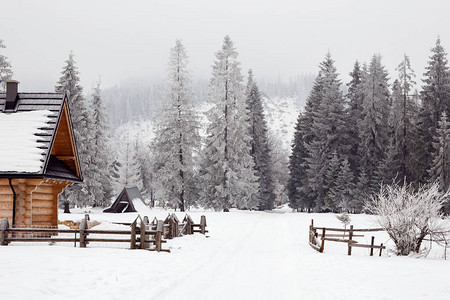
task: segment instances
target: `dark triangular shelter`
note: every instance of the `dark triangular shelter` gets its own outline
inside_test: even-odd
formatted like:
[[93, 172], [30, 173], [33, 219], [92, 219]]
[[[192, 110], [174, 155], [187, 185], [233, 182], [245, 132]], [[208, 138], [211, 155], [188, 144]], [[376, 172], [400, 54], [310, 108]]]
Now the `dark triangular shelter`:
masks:
[[138, 199], [138, 201], [143, 201], [140, 199], [142, 199], [141, 195], [137, 187], [136, 186], [128, 188], [124, 188], [112, 205], [108, 208], [107, 208], [102, 212], [113, 213], [138, 212], [133, 204], [133, 200]]

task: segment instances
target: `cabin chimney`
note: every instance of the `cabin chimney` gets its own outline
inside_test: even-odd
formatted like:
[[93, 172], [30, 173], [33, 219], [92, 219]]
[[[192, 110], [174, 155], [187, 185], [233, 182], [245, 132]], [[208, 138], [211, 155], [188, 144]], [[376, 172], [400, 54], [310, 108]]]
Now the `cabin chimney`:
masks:
[[19, 82], [15, 80], [7, 80], [6, 83], [6, 97], [5, 110], [14, 110], [16, 106], [18, 91], [18, 86]]

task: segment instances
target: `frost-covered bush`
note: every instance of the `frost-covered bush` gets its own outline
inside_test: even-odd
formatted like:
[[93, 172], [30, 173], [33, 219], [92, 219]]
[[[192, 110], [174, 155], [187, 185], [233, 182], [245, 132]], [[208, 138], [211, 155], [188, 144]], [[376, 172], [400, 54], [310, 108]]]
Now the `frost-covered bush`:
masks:
[[442, 217], [441, 208], [444, 202], [449, 198], [450, 193], [440, 193], [437, 183], [429, 186], [422, 186], [418, 190], [414, 190], [410, 185], [386, 185], [382, 186], [379, 192], [371, 198], [369, 203], [366, 204], [366, 208], [371, 212], [377, 215], [379, 224], [386, 230], [390, 237], [395, 243], [397, 255], [407, 255], [412, 252], [419, 252], [422, 241], [427, 235], [445, 231], [443, 227], [445, 223], [443, 222]]

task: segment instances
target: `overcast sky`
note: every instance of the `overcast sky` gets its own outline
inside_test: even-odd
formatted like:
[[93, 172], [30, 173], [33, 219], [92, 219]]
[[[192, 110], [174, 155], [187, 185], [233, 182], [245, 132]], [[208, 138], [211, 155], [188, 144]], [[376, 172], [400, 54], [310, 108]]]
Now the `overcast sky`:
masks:
[[76, 1], [50, 0], [0, 0], [0, 37], [8, 47], [0, 50], [12, 64], [15, 78], [21, 82], [20, 91], [52, 91], [70, 51], [74, 51], [82, 82], [88, 92], [100, 74], [104, 88], [127, 81], [131, 78], [150, 81], [164, 78], [170, 48], [174, 46], [176, 38], [182, 39], [190, 57], [190, 66], [195, 78], [209, 79], [214, 53], [220, 49], [224, 37], [227, 33], [235, 43], [243, 69], [253, 68], [256, 78], [275, 79], [279, 77], [286, 78], [304, 73], [317, 73], [318, 65], [330, 50], [342, 79], [346, 83], [355, 60], [368, 61], [374, 53], [381, 53], [392, 78], [398, 76], [393, 72], [405, 53], [410, 56], [413, 68], [420, 80], [438, 34], [447, 52], [450, 48], [450, 2], [446, 0], [409, 1], [381, 0], [374, 1], [354, 0], [271, 0], [246, 1], [242, 0], [173, 0], [151, 1], [80, 0]]

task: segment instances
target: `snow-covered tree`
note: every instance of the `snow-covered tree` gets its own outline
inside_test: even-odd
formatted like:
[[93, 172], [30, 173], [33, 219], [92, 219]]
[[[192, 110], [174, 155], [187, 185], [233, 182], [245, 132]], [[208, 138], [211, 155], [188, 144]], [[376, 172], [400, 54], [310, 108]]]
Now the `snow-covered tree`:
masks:
[[442, 46], [438, 37], [435, 47], [431, 49], [432, 54], [426, 68], [424, 83], [421, 93], [422, 106], [420, 112], [419, 122], [418, 126], [420, 138], [420, 145], [416, 149], [415, 161], [418, 165], [419, 179], [420, 182], [426, 182], [429, 176], [429, 170], [433, 160], [432, 156], [435, 151], [433, 144], [433, 137], [436, 136], [436, 130], [438, 126], [438, 121], [443, 111], [450, 115], [450, 73], [448, 65], [447, 54]]
[[363, 78], [362, 89], [364, 99], [362, 105], [363, 109], [362, 113], [363, 117], [359, 125], [359, 132], [360, 144], [358, 148], [361, 159], [361, 168], [365, 173], [369, 181], [369, 189], [376, 190], [381, 178], [377, 176], [380, 162], [383, 161], [388, 143], [389, 94], [388, 85], [388, 74], [381, 62], [381, 55], [374, 55], [368, 68], [367, 73]]
[[416, 176], [415, 167], [415, 163], [413, 159], [412, 151], [415, 146], [416, 135], [415, 120], [417, 116], [418, 109], [413, 96], [413, 89], [415, 85], [415, 76], [410, 64], [409, 57], [405, 54], [403, 60], [397, 68], [399, 75], [399, 80], [394, 82], [392, 97], [392, 107], [391, 120], [393, 144], [396, 152], [396, 164], [391, 166], [397, 173], [398, 180], [408, 183], [414, 181]]
[[119, 189], [123, 189], [125, 187], [129, 187], [136, 186], [141, 192], [143, 189], [143, 185], [141, 172], [141, 168], [137, 154], [137, 142], [134, 138], [129, 136], [126, 132], [125, 135], [120, 137], [121, 143], [119, 150], [118, 157], [118, 161], [120, 162], [120, 166], [118, 170], [119, 177], [118, 182]]
[[63, 201], [68, 201], [73, 204], [81, 206], [93, 204], [93, 198], [87, 187], [93, 175], [89, 167], [91, 158], [89, 149], [90, 137], [90, 131], [89, 114], [86, 106], [82, 88], [80, 84], [79, 73], [75, 64], [73, 52], [71, 52], [65, 66], [63, 68], [62, 75], [55, 88], [57, 92], [65, 92], [68, 98], [68, 102], [76, 141], [81, 170], [84, 178], [84, 182], [68, 186], [60, 196]]
[[211, 93], [210, 97], [214, 105], [207, 114], [209, 122], [202, 160], [201, 173], [203, 181], [202, 194], [202, 201], [205, 206], [212, 207], [217, 210], [227, 210], [231, 207], [236, 207], [240, 209], [257, 209], [259, 204], [257, 178], [254, 173], [254, 161], [251, 155], [249, 114], [245, 102], [240, 64], [237, 60], [238, 54], [230, 37], [226, 36], [220, 51], [216, 53], [216, 59], [213, 64], [212, 77], [210, 83]]
[[342, 210], [348, 212], [356, 212], [358, 211], [355, 203], [358, 199], [355, 198], [355, 190], [356, 186], [354, 182], [355, 178], [349, 162], [347, 158], [346, 158], [341, 161], [339, 176], [337, 178], [335, 187], [331, 191], [331, 195], [337, 199], [338, 199], [338, 207]]
[[274, 205], [274, 187], [272, 170], [270, 166], [271, 164], [271, 157], [268, 140], [268, 135], [267, 124], [265, 119], [261, 96], [257, 85], [253, 78], [253, 74], [251, 69], [248, 74], [248, 81], [246, 91], [246, 101], [250, 116], [250, 122], [251, 154], [253, 156], [255, 165], [255, 174], [258, 178], [259, 192], [258, 198], [260, 199], [259, 208], [261, 210], [266, 210], [273, 209]]
[[278, 206], [288, 202], [288, 191], [286, 187], [289, 179], [289, 151], [282, 146], [282, 143], [279, 138], [274, 136], [274, 134], [269, 133], [269, 138], [268, 142], [271, 155], [270, 156], [271, 160], [269, 165], [273, 176], [274, 186], [275, 202], [275, 206]]
[[[5, 91], [6, 85], [5, 86], [5, 81], [11, 79], [13, 74], [12, 70], [11, 69], [11, 65], [8, 61], [7, 57], [6, 57], [0, 53], [0, 91]], [[7, 47], [4, 45], [3, 40], [0, 39], [0, 49], [5, 48]]]
[[[305, 145], [305, 137], [308, 125], [306, 116], [307, 112], [299, 114], [296, 125], [292, 145], [292, 152], [289, 158], [289, 178], [287, 184], [289, 202], [289, 206], [294, 209], [305, 209], [310, 211], [314, 205], [314, 201], [308, 191], [309, 187], [306, 174], [307, 164], [306, 162], [307, 152]], [[309, 98], [309, 104], [311, 99]]]
[[341, 83], [332, 59], [329, 52], [325, 59], [320, 65], [320, 71], [317, 80], [318, 84], [321, 86], [319, 95], [320, 99], [317, 109], [313, 112], [311, 129], [313, 137], [305, 146], [308, 152], [308, 156], [306, 160], [308, 164], [307, 174], [310, 187], [315, 191], [316, 197], [316, 210], [320, 211], [327, 208], [324, 201], [329, 190], [334, 183], [330, 178], [326, 180], [326, 174], [333, 153], [335, 153], [340, 157], [347, 157], [350, 151], [350, 147], [348, 144], [348, 132], [346, 128], [345, 101], [341, 90], [340, 89]]
[[93, 176], [92, 177], [88, 189], [93, 195], [94, 201], [94, 205], [104, 207], [110, 204], [110, 199], [113, 195], [113, 190], [110, 182], [108, 164], [109, 155], [107, 147], [108, 143], [107, 136], [108, 129], [106, 112], [101, 95], [100, 82], [99, 80], [93, 91], [91, 103], [92, 116], [91, 125], [91, 139], [89, 148], [91, 160], [89, 166]]
[[364, 75], [363, 71], [361, 68], [360, 64], [357, 60], [354, 65], [353, 71], [349, 74], [352, 78], [350, 82], [347, 84], [348, 88], [348, 92], [346, 96], [348, 100], [347, 115], [346, 126], [348, 129], [348, 135], [350, 148], [349, 152], [348, 159], [350, 163], [352, 171], [357, 174], [359, 166], [359, 155], [358, 148], [360, 143], [358, 131], [358, 125], [362, 118], [362, 111], [363, 95], [361, 87], [362, 87], [361, 83]]
[[408, 255], [412, 252], [419, 253], [422, 242], [427, 235], [439, 232], [448, 232], [448, 228], [444, 227], [441, 211], [442, 204], [449, 199], [450, 193], [443, 193], [439, 191], [438, 183], [430, 186], [422, 186], [416, 189], [409, 185], [383, 185], [378, 193], [372, 197], [366, 204], [366, 209], [377, 216], [379, 224], [388, 234], [395, 244], [397, 255]]
[[429, 171], [431, 180], [439, 184], [439, 189], [444, 192], [450, 190], [450, 123], [448, 119], [445, 110], [441, 115], [436, 132], [433, 145], [434, 149], [436, 149], [432, 156], [433, 159], [431, 167]]
[[178, 39], [174, 48], [170, 51], [167, 86], [167, 92], [165, 98], [165, 105], [157, 124], [156, 135], [153, 150], [153, 160], [154, 180], [158, 199], [178, 208], [184, 212], [188, 203], [193, 203], [197, 198], [195, 194], [196, 160], [196, 154], [200, 146], [199, 125], [198, 117], [194, 109], [194, 101], [191, 88], [191, 75], [188, 69], [188, 57], [185, 48]]
[[331, 158], [328, 162], [327, 167], [325, 174], [324, 182], [327, 187], [327, 193], [324, 197], [322, 210], [337, 212], [340, 202], [340, 196], [338, 192], [337, 180], [339, 176], [340, 172], [340, 160], [336, 151], [331, 154]]

